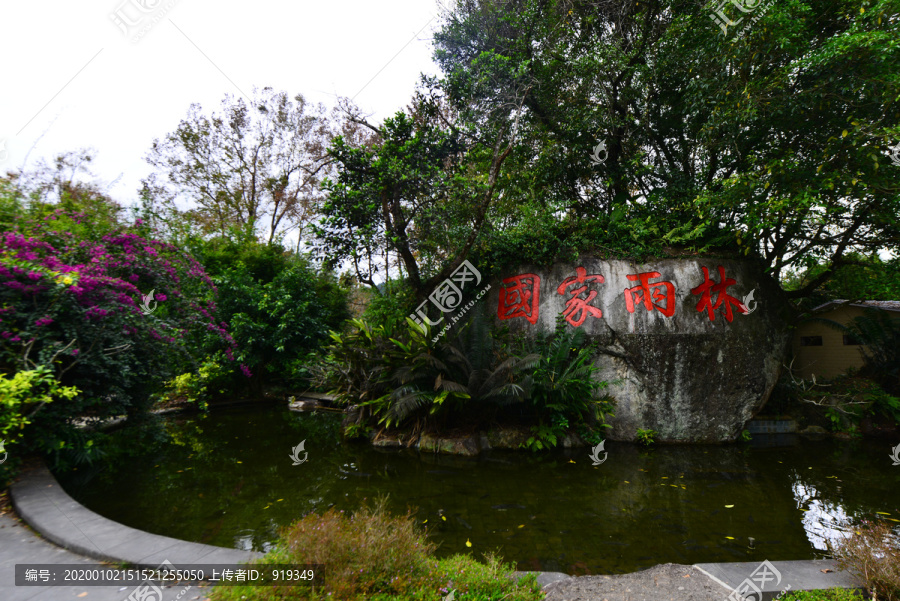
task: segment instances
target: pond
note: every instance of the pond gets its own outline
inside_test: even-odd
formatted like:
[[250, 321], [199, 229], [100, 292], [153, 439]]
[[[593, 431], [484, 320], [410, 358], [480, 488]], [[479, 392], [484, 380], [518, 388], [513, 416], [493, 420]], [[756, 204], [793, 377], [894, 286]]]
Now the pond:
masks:
[[[308, 512], [320, 512], [332, 506], [351, 512], [364, 500], [387, 494], [393, 513], [404, 513], [409, 506], [439, 544], [438, 556], [494, 550], [523, 570], [561, 571], [571, 574], [607, 574], [631, 572], [661, 563], [810, 559], [824, 557], [826, 538], [841, 536], [841, 523], [848, 518], [879, 517], [900, 523], [900, 467], [891, 467], [888, 443], [869, 441], [808, 440], [797, 436], [757, 437], [749, 444], [718, 446], [661, 446], [648, 450], [633, 444], [606, 442], [607, 460], [594, 467], [586, 449], [557, 450], [539, 455], [524, 451], [491, 452], [473, 460], [404, 450], [377, 450], [365, 443], [340, 443], [338, 413], [294, 413], [285, 408], [244, 407], [216, 410], [207, 415], [182, 415], [163, 419], [154, 445], [138, 442], [143, 438], [122, 430], [134, 439], [135, 453], [127, 460], [56, 474], [66, 491], [89, 508], [113, 520], [153, 533], [214, 545], [265, 551], [271, 547], [280, 529]], [[294, 466], [290, 450], [305, 440], [306, 461]]]

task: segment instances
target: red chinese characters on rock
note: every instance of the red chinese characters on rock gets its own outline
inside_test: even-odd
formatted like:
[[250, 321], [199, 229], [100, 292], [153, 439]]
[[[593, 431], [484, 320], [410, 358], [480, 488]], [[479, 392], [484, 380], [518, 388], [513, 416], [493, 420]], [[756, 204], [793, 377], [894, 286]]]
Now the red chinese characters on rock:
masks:
[[[591, 306], [590, 302], [598, 295], [593, 289], [585, 299], [580, 297], [587, 289], [585, 283], [590, 281], [601, 283], [605, 281], [602, 275], [597, 274], [587, 275], [585, 267], [578, 266], [576, 270], [576, 276], [567, 278], [557, 289], [558, 294], [563, 295], [570, 294], [571, 298], [566, 301], [566, 309], [562, 312], [569, 324], [575, 327], [581, 326], [589, 315], [599, 319], [603, 316], [602, 311], [598, 308]], [[571, 291], [567, 292], [568, 287], [581, 285]]]
[[[642, 303], [649, 313], [655, 309], [667, 317], [671, 317], [675, 310], [675, 287], [671, 282], [666, 281], [652, 283], [648, 280], [662, 276], [659, 272], [642, 272], [644, 273], [626, 275], [627, 280], [639, 282], [639, 286], [624, 289], [626, 306], [629, 313], [634, 313], [637, 303]], [[665, 301], [664, 305], [659, 303]]]
[[[724, 266], [719, 265], [718, 269], [721, 281], [717, 284], [710, 280], [707, 267], [701, 266], [705, 282], [690, 291], [693, 295], [702, 294], [701, 298], [696, 307], [697, 313], [707, 309], [709, 320], [714, 321], [715, 317], [714, 311], [724, 304], [726, 321], [732, 322], [733, 316], [731, 308], [732, 304], [736, 305], [741, 313], [748, 312], [741, 301], [727, 293], [727, 288], [737, 283], [735, 279], [726, 278]], [[716, 293], [716, 301], [712, 302], [712, 293]]]
[[499, 295], [499, 304], [497, 314], [500, 320], [524, 317], [533, 325], [537, 322], [539, 314], [540, 278], [537, 274], [527, 273], [503, 279]]

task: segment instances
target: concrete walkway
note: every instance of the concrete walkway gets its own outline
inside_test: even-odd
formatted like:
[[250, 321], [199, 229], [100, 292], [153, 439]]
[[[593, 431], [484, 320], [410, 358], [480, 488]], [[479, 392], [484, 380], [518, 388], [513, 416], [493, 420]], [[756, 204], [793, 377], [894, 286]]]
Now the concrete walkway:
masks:
[[[15, 564], [65, 564], [96, 565], [97, 561], [76, 554], [61, 548], [41, 538], [10, 515], [0, 515], [0, 598], [4, 601], [64, 601], [73, 600], [96, 601], [125, 601], [135, 587], [59, 586], [15, 586]], [[185, 591], [183, 587], [164, 587], [162, 601], [209, 601], [204, 589], [196, 587]]]

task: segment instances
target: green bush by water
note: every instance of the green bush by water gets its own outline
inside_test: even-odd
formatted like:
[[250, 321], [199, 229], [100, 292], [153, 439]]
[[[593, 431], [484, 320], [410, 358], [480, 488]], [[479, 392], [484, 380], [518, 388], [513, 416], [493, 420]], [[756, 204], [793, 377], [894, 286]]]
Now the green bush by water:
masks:
[[458, 324], [446, 335], [426, 324], [421, 326], [409, 320], [401, 327], [375, 326], [360, 320], [352, 320], [353, 331], [344, 334], [332, 333], [333, 344], [318, 368], [316, 384], [336, 395], [342, 403], [361, 405], [360, 421], [349, 428], [347, 434], [363, 435], [369, 425], [416, 430], [444, 430], [456, 427], [472, 429], [485, 424], [512, 421], [533, 427], [527, 446], [535, 450], [553, 447], [571, 429], [595, 445], [600, 439], [599, 433], [612, 409], [612, 398], [598, 394], [607, 384], [596, 379], [591, 346], [585, 346], [583, 331], [572, 331], [560, 320], [554, 333], [531, 340], [513, 339], [501, 331], [492, 331], [485, 318], [476, 312], [467, 324]]
[[212, 601], [278, 601], [286, 599], [311, 600], [338, 599], [352, 601], [365, 599], [375, 601], [438, 601], [454, 590], [455, 601], [539, 601], [543, 596], [533, 574], [517, 582], [511, 576], [514, 568], [489, 555], [482, 564], [470, 556], [457, 555], [439, 561], [430, 556], [435, 548], [418, 529], [410, 513], [398, 517], [387, 514], [384, 498], [349, 515], [330, 509], [321, 515], [309, 514], [284, 530], [280, 544], [255, 564], [317, 564], [322, 567], [315, 572], [313, 585], [283, 586], [231, 586], [214, 588], [211, 597]]

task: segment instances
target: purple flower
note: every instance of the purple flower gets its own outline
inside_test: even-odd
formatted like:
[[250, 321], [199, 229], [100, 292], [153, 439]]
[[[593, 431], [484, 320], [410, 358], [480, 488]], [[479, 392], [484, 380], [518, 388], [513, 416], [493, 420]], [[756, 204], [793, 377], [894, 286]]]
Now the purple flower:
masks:
[[35, 322], [36, 327], [41, 327], [45, 325], [50, 325], [48, 324], [53, 323], [54, 320], [48, 316], [46, 316], [39, 319]]

